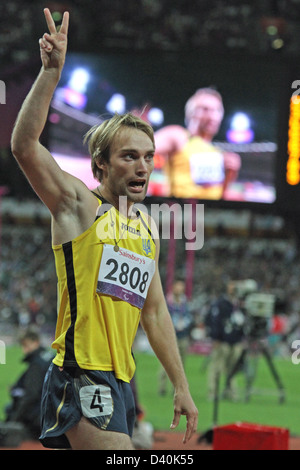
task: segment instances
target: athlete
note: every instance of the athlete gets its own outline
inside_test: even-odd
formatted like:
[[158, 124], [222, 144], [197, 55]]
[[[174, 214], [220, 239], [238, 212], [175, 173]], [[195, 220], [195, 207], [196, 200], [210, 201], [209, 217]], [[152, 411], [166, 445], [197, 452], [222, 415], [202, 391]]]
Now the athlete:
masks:
[[185, 106], [185, 118], [186, 128], [178, 125], [170, 125], [158, 130], [155, 134], [156, 154], [165, 160], [165, 173], [167, 177], [166, 189], [167, 195], [182, 198], [211, 199], [226, 199], [226, 192], [229, 186], [237, 177], [240, 167], [240, 156], [231, 152], [223, 152], [212, 144], [212, 140], [219, 130], [224, 114], [222, 97], [214, 88], [200, 88], [188, 100]]
[[44, 12], [49, 31], [40, 40], [42, 68], [18, 115], [12, 135], [12, 152], [34, 190], [50, 211], [52, 222], [52, 242], [58, 281], [58, 317], [53, 347], [56, 351], [56, 355], [46, 375], [42, 403], [42, 429], [40, 439], [45, 447], [81, 449], [134, 449], [131, 440], [135, 406], [130, 385], [135, 369], [131, 348], [140, 320], [155, 353], [165, 368], [174, 386], [174, 413], [171, 428], [177, 427], [181, 415], [186, 415], [187, 422], [184, 442], [188, 441], [197, 428], [198, 412], [191, 397], [177, 347], [173, 325], [165, 302], [158, 269], [159, 241], [154, 235], [152, 220], [145, 214], [134, 210], [134, 204], [144, 199], [153, 165], [155, 149], [152, 128], [141, 119], [130, 114], [116, 115], [90, 130], [85, 137], [91, 154], [93, 173], [100, 183], [92, 192], [80, 180], [61, 170], [49, 151], [38, 141], [45, 125], [51, 100], [63, 69], [67, 47], [69, 12], [64, 13], [61, 26], [58, 31], [48, 8]]

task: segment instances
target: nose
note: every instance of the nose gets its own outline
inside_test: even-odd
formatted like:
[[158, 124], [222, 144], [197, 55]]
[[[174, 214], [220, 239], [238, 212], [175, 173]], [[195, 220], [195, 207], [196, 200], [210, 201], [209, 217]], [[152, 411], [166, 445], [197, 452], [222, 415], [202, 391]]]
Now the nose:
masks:
[[148, 171], [147, 163], [146, 162], [144, 157], [140, 157], [136, 162], [136, 173], [140, 175], [145, 175]]

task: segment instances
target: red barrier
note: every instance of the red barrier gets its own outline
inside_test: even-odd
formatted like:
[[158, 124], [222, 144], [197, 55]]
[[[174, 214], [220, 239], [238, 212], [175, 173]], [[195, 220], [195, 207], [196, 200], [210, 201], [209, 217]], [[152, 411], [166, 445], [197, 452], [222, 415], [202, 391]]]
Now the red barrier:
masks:
[[289, 430], [284, 428], [259, 425], [258, 424], [244, 423], [236, 423], [214, 428], [213, 443], [213, 450], [289, 450]]

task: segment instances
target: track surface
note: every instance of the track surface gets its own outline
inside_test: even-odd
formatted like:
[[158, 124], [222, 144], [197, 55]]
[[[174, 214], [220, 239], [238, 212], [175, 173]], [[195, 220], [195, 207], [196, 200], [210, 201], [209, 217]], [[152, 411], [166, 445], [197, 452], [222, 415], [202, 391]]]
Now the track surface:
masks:
[[[184, 444], [182, 443], [183, 437], [183, 433], [157, 431], [154, 434], [154, 442], [152, 450], [181, 450], [185, 451], [194, 450], [213, 450], [213, 445], [203, 443], [201, 444], [197, 443], [198, 435], [193, 436], [193, 437], [188, 443]], [[18, 447], [12, 448], [0, 448], [0, 450], [46, 450], [39, 442], [25, 441]], [[289, 450], [300, 450], [300, 437], [291, 437], [289, 440]]]

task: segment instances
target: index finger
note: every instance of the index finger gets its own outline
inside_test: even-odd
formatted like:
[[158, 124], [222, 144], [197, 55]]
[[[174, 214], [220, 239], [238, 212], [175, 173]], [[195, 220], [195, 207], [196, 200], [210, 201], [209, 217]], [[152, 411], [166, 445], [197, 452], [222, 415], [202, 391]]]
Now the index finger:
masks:
[[62, 23], [59, 32], [66, 35], [67, 35], [68, 31], [69, 21], [69, 12], [64, 12]]
[[56, 32], [56, 28], [55, 23], [51, 14], [50, 10], [47, 8], [45, 8], [44, 11], [44, 13], [47, 24], [50, 34], [55, 34]]

